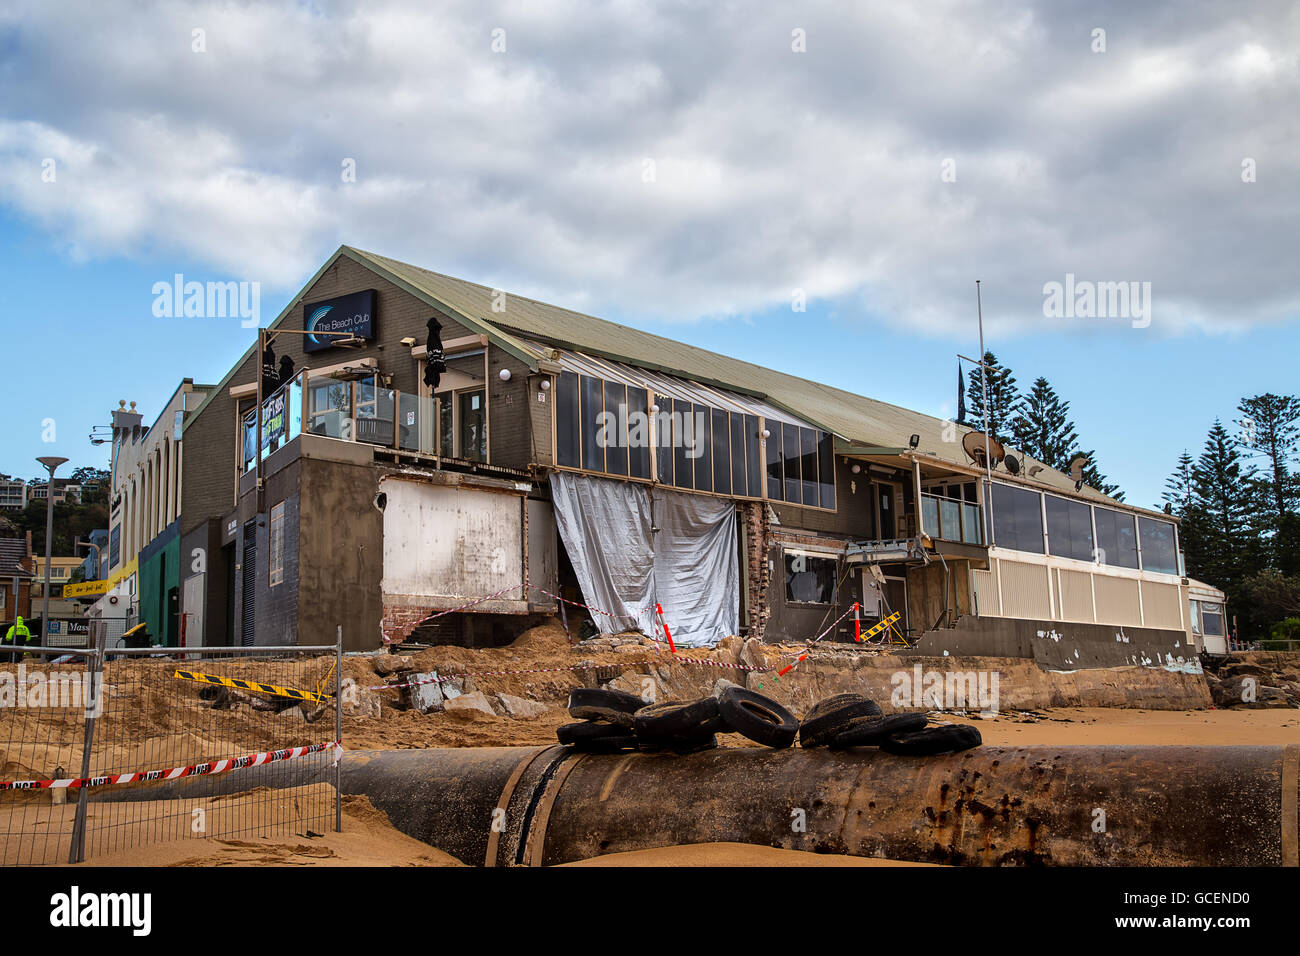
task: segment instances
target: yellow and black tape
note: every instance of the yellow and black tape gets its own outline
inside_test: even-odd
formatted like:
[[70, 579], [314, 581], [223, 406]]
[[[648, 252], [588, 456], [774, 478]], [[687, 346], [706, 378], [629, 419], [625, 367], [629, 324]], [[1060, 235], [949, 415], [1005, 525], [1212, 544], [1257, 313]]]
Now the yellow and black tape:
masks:
[[174, 674], [174, 678], [227, 687], [303, 701], [322, 702], [332, 699], [333, 695], [320, 693], [242, 679], [177, 670]]

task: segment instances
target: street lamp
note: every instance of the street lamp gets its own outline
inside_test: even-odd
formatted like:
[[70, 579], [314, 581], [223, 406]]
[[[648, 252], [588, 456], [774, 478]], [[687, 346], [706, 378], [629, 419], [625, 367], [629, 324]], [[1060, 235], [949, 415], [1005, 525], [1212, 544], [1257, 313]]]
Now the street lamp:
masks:
[[53, 518], [53, 483], [56, 469], [70, 459], [54, 456], [36, 458], [38, 462], [47, 469], [49, 476], [47, 483], [47, 515], [45, 549], [45, 565], [44, 569], [42, 629], [41, 647], [49, 646], [48, 638], [49, 610], [49, 595], [51, 578]]

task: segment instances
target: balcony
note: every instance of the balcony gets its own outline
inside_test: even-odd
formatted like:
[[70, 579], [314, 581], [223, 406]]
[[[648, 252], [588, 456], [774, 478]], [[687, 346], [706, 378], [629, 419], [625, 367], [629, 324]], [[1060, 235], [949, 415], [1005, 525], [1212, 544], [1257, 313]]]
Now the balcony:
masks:
[[437, 459], [481, 463], [487, 460], [487, 423], [485, 392], [482, 386], [442, 392], [431, 398], [384, 387], [377, 372], [342, 378], [316, 374], [305, 369], [263, 401], [261, 445], [258, 450], [258, 420], [253, 410], [243, 418], [242, 470], [245, 474], [302, 434], [364, 444]]
[[923, 492], [920, 497], [924, 532], [934, 540], [976, 545], [984, 545], [982, 508], [979, 504]]

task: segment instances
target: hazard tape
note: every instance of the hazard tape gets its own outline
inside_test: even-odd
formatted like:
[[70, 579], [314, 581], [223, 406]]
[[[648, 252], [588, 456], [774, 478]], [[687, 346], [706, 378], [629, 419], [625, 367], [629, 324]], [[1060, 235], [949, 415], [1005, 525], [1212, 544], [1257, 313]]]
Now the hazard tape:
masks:
[[333, 695], [319, 693], [243, 679], [177, 670], [172, 676], [177, 679], [233, 688], [303, 701], [324, 702], [332, 699]]
[[82, 778], [15, 781], [0, 781], [0, 791], [75, 788], [90, 788], [126, 784], [144, 781], [171, 780], [200, 775], [211, 775], [293, 759], [334, 749], [336, 753], [336, 762], [342, 750], [340, 741], [281, 749], [175, 768]]

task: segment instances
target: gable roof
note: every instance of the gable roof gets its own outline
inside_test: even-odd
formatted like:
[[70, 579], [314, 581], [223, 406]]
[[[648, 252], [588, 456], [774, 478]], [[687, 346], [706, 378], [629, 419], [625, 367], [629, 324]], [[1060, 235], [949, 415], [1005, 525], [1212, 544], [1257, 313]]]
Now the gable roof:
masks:
[[[507, 292], [504, 311], [492, 310], [498, 290], [343, 244], [268, 326], [274, 329], [302, 302], [315, 283], [340, 256], [345, 256], [489, 339], [536, 371], [549, 358], [527, 339], [539, 340], [554, 347], [587, 353], [654, 371], [675, 375], [760, 398], [837, 436], [850, 444], [905, 449], [912, 434], [920, 435], [919, 450], [945, 462], [969, 468], [971, 464], [961, 449], [961, 438], [973, 428], [958, 426], [955, 441], [943, 440], [953, 427], [950, 421], [737, 359], [621, 324]], [[1086, 485], [1077, 493], [1072, 478], [1045, 465], [1034, 479], [1020, 478], [1016, 483], [1107, 503], [1129, 510], [1154, 514], [1158, 512], [1117, 501]], [[198, 409], [220, 391], [255, 349], [251, 345]], [[1022, 476], [1039, 461], [1022, 454]]]
[[[913, 433], [921, 437], [919, 449], [949, 463], [971, 467], [961, 447], [961, 437], [974, 428], [958, 426], [955, 441], [944, 441], [943, 434], [953, 428], [949, 421], [717, 353], [617, 323], [522, 296], [507, 294], [504, 312], [492, 312], [495, 289], [348, 246], [342, 248], [353, 260], [399, 282], [425, 300], [451, 308], [455, 315], [469, 317], [485, 327], [521, 334], [563, 347], [745, 393], [763, 399], [854, 444], [906, 448]], [[1023, 479], [1017, 483], [1114, 504], [1131, 511], [1156, 512], [1119, 502], [1087, 486], [1076, 492], [1072, 478], [1046, 465], [1033, 479]], [[1041, 462], [1022, 454], [1022, 474]]]

